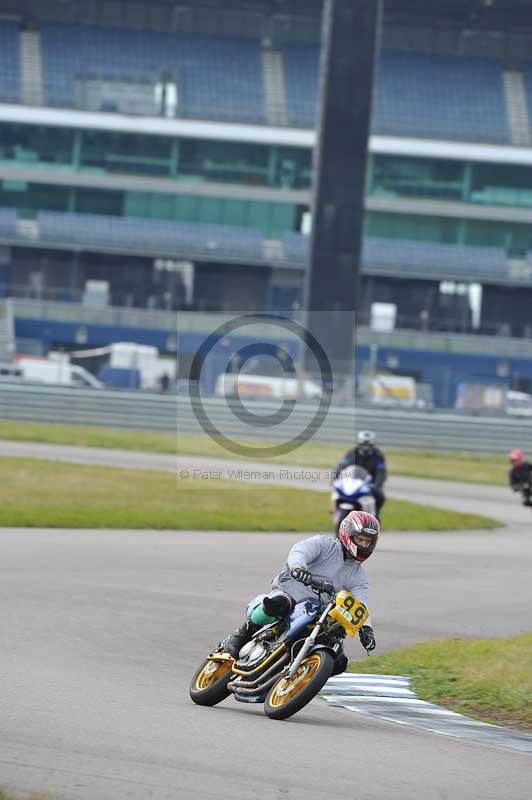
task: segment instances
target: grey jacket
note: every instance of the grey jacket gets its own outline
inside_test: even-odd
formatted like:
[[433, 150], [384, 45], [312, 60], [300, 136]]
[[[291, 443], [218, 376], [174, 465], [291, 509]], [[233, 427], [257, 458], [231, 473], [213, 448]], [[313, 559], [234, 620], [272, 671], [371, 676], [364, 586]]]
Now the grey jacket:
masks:
[[[361, 563], [353, 559], [344, 560], [343, 548], [339, 540], [323, 535], [317, 535], [303, 540], [295, 544], [291, 549], [288, 555], [287, 561], [281, 571], [272, 581], [272, 587], [286, 592], [298, 602], [307, 599], [317, 597], [312, 589], [293, 579], [290, 573], [294, 567], [301, 566], [311, 572], [314, 577], [331, 582], [337, 592], [344, 587], [364, 604], [368, 604], [368, 581], [366, 572]], [[371, 625], [369, 618], [365, 624]]]

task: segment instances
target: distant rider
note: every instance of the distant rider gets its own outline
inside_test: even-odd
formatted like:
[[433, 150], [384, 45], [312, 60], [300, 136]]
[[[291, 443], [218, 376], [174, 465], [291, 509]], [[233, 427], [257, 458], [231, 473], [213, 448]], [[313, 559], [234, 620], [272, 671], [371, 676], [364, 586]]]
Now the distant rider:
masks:
[[373, 484], [372, 491], [376, 505], [376, 515], [380, 520], [380, 511], [385, 501], [385, 496], [383, 490], [383, 486], [387, 476], [386, 462], [384, 454], [375, 444], [375, 433], [371, 431], [360, 431], [357, 438], [358, 444], [353, 448], [347, 452], [338, 465], [337, 471], [341, 470], [349, 466], [354, 465], [361, 466], [371, 475]]
[[509, 483], [513, 491], [522, 491], [523, 495], [523, 504], [527, 506], [532, 505], [531, 495], [532, 479], [532, 464], [525, 460], [524, 454], [522, 450], [516, 449], [509, 452], [509, 461], [511, 465], [509, 472]]
[[[370, 556], [376, 546], [380, 530], [379, 522], [373, 515], [362, 511], [352, 511], [342, 522], [337, 540], [321, 534], [307, 538], [295, 544], [290, 550], [284, 567], [272, 582], [272, 591], [267, 595], [260, 595], [248, 604], [245, 623], [223, 642], [224, 649], [236, 660], [243, 645], [248, 642], [259, 628], [291, 613], [297, 604], [308, 599], [316, 599], [316, 594], [308, 584], [312, 578], [327, 581], [333, 584], [335, 591], [345, 588], [366, 605], [368, 596], [368, 578], [362, 563]], [[376, 643], [373, 629], [369, 623], [359, 630], [359, 638], [365, 649], [369, 652], [375, 649]], [[336, 658], [333, 674], [339, 674], [347, 668], [347, 657], [341, 651]]]

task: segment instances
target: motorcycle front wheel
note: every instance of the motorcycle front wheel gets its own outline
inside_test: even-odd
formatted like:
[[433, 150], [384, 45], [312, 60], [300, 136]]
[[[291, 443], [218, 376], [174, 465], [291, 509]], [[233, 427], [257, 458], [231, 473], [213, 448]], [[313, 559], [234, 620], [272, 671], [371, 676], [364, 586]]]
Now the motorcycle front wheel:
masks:
[[213, 706], [220, 702], [232, 693], [227, 687], [232, 675], [232, 666], [233, 662], [231, 659], [217, 660], [208, 659], [198, 668], [191, 681], [189, 691], [190, 696], [195, 704], [207, 706]]
[[290, 679], [282, 677], [272, 686], [264, 704], [265, 713], [269, 718], [281, 720], [290, 717], [311, 701], [317, 694], [331, 676], [334, 668], [334, 657], [326, 650], [316, 650], [303, 659], [295, 675]]

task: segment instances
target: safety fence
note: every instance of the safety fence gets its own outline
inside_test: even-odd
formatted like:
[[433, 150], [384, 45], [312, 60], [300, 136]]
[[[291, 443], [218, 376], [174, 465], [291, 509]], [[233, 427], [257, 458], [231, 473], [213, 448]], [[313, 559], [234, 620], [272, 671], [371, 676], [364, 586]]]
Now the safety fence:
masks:
[[230, 407], [224, 399], [203, 398], [200, 405], [186, 396], [126, 391], [90, 390], [0, 382], [0, 418], [24, 421], [94, 425], [175, 432], [178, 446], [181, 435], [212, 435], [217, 432], [231, 440], [239, 442], [249, 439], [267, 439], [279, 443], [303, 438], [345, 447], [352, 442], [356, 430], [368, 428], [375, 431], [383, 446], [438, 450], [469, 451], [479, 453], [503, 453], [513, 446], [532, 450], [532, 420], [503, 417], [484, 417], [361, 407], [354, 409], [331, 407], [321, 418], [318, 405], [296, 405], [280, 416], [270, 404], [261, 402], [242, 408]]

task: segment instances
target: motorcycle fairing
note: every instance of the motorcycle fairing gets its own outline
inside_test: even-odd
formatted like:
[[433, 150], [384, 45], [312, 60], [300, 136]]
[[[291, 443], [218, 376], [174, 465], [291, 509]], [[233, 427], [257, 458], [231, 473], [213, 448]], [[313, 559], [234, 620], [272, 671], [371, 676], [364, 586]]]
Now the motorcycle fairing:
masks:
[[289, 628], [282, 638], [290, 640], [295, 638], [310, 624], [314, 621], [320, 609], [319, 603], [311, 598], [297, 603], [293, 611], [290, 615], [288, 620]]

